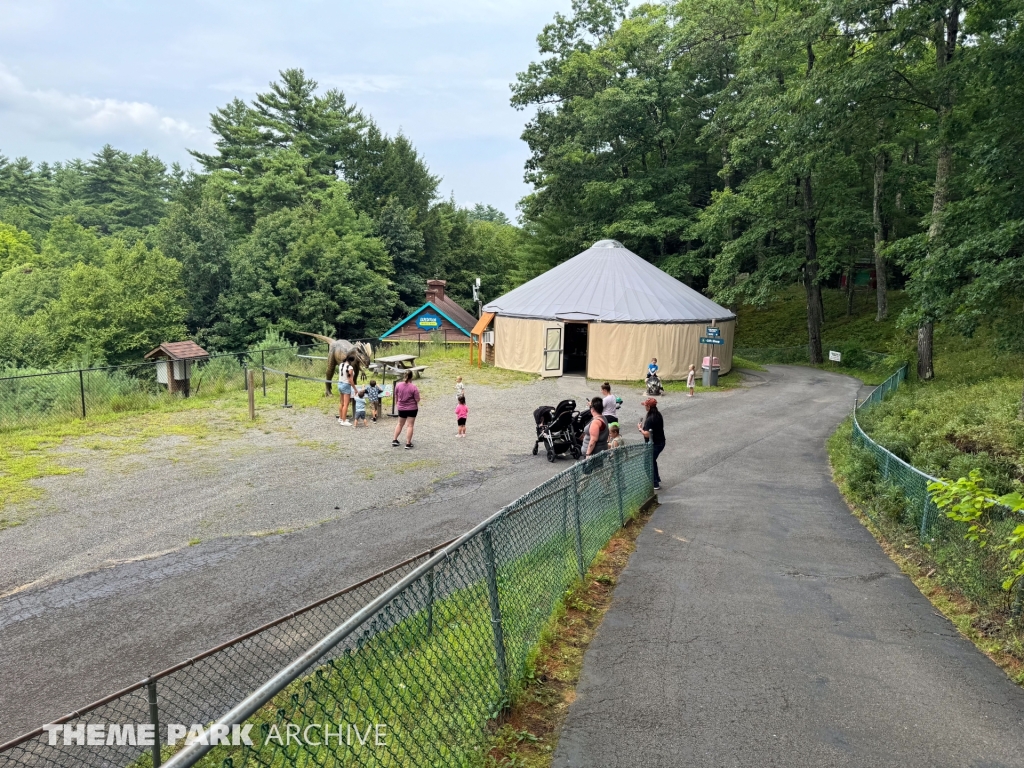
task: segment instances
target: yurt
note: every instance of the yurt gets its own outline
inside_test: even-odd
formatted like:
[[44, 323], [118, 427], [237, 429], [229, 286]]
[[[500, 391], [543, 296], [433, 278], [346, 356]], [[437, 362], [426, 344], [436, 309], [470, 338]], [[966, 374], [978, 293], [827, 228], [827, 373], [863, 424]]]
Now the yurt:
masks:
[[[484, 312], [493, 315], [493, 359], [495, 366], [550, 376], [579, 372], [592, 379], [642, 380], [651, 359], [657, 357], [663, 380], [684, 379], [690, 363], [696, 365], [699, 377], [704, 356], [716, 357], [723, 375], [731, 369], [736, 315], [697, 292], [625, 248], [616, 240], [602, 240], [578, 255], [484, 306]], [[721, 338], [722, 345], [701, 344], [701, 338]]]

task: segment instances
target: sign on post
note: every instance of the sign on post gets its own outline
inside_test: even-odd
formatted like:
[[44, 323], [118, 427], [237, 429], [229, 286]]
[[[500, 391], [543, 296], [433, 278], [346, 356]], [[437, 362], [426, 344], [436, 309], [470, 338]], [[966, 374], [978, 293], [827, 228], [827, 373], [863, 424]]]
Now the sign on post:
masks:
[[721, 338], [709, 337], [700, 337], [700, 344], [717, 345], [723, 345], [725, 341]]
[[708, 326], [710, 327], [706, 327], [706, 337], [720, 337], [720, 328], [712, 326]]
[[841, 353], [837, 351], [833, 351], [829, 350], [829, 362], [841, 362]]

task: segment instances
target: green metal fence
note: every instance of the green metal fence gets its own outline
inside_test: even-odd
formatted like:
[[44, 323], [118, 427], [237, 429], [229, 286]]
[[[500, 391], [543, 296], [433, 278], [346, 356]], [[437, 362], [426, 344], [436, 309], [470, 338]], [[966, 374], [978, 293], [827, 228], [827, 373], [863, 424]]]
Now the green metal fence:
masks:
[[[888, 523], [894, 522], [913, 531], [941, 569], [939, 579], [960, 591], [981, 606], [1002, 608], [1010, 598], [1000, 587], [1005, 576], [998, 555], [991, 550], [983, 551], [965, 538], [968, 526], [949, 518], [934, 505], [928, 485], [939, 480], [906, 462], [868, 436], [858, 421], [858, 414], [878, 404], [905, 381], [908, 368], [905, 364], [854, 408], [852, 420], [853, 443], [868, 452], [875, 463], [884, 489], [895, 491], [898, 497], [880, 506], [886, 510], [884, 514], [869, 506], [867, 510], [870, 516], [888, 515]], [[993, 514], [993, 533], [997, 534], [1021, 521], [998, 507]], [[1021, 589], [1016, 589], [1014, 615], [1020, 613]]]
[[[169, 766], [407, 766], [412, 767], [478, 765], [488, 722], [514, 699], [528, 671], [530, 657], [561, 598], [584, 573], [613, 534], [653, 498], [651, 447], [637, 444], [605, 452], [578, 463], [507, 506], [458, 539], [306, 610], [203, 656], [137, 685], [60, 720], [73, 727], [80, 723], [156, 723], [161, 738], [152, 749], [134, 745], [48, 745], [46, 732], [38, 731], [0, 748], [0, 766]], [[167, 744], [167, 725], [196, 723], [212, 734], [248, 731], [252, 745]], [[299, 622], [306, 645], [296, 646], [295, 622]]]

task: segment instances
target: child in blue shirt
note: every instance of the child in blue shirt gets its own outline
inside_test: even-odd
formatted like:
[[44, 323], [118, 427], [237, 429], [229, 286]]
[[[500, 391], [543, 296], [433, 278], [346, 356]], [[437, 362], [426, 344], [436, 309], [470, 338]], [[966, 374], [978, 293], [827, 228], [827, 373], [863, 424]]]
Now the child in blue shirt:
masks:
[[648, 379], [653, 376], [657, 374], [659, 367], [657, 362], [657, 358], [652, 358], [651, 362], [648, 366], [648, 372], [647, 377]]
[[353, 401], [355, 405], [355, 409], [354, 426], [358, 427], [361, 420], [362, 426], [367, 427], [366, 404], [366, 388], [356, 390], [353, 396]]

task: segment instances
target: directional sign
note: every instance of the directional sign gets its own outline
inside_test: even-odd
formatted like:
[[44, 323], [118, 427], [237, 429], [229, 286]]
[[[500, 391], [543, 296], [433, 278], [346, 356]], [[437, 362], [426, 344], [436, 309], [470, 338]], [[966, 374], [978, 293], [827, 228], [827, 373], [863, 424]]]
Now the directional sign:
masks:
[[832, 362], [841, 362], [841, 353], [837, 351], [829, 351], [829, 360]]
[[709, 337], [720, 337], [720, 328], [711, 326], [713, 327], [706, 327], [706, 335]]
[[717, 345], [724, 345], [724, 340], [720, 338], [706, 337], [700, 337], [700, 344]]

